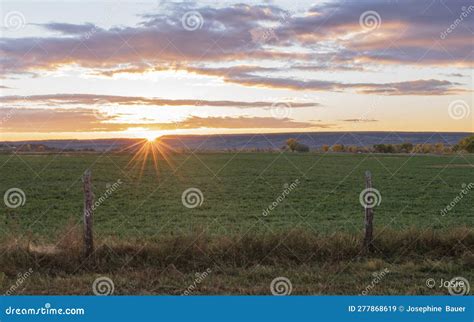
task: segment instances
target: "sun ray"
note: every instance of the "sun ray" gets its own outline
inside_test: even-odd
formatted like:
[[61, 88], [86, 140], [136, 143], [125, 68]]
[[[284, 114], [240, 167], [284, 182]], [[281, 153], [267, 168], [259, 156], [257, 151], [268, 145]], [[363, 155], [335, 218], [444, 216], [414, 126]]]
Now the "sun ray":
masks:
[[122, 152], [134, 152], [134, 154], [126, 166], [132, 171], [138, 167], [139, 167], [139, 179], [141, 179], [146, 169], [149, 162], [151, 161], [156, 176], [159, 177], [160, 173], [160, 162], [163, 161], [172, 169], [176, 168], [170, 154], [177, 152], [168, 145], [158, 138], [152, 138], [153, 137], [142, 139], [137, 142], [130, 145], [119, 151]]

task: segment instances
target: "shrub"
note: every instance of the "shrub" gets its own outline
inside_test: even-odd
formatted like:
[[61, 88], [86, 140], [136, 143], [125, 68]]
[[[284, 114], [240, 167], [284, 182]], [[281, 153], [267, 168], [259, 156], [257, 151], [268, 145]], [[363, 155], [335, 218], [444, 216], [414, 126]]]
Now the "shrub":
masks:
[[297, 139], [291, 138], [286, 141], [286, 144], [291, 151], [293, 152], [295, 151], [297, 146], [299, 143]]
[[412, 152], [413, 148], [413, 144], [411, 143], [405, 142], [400, 145], [400, 152], [407, 153], [408, 153]]
[[301, 143], [297, 143], [296, 148], [295, 146], [295, 151], [300, 152], [309, 152], [309, 146], [306, 145]]
[[380, 153], [394, 153], [395, 151], [395, 149], [393, 145], [391, 144], [377, 144], [373, 146], [375, 152]]
[[455, 145], [454, 150], [458, 151], [462, 150], [467, 152], [470, 153], [474, 153], [474, 135], [472, 135], [462, 139]]
[[332, 151], [335, 152], [343, 152], [344, 150], [344, 145], [340, 144], [336, 144], [332, 146]]
[[445, 152], [445, 147], [443, 143], [436, 143], [434, 147], [435, 153], [437, 153], [441, 154]]
[[347, 146], [345, 149], [347, 152], [356, 153], [360, 151], [359, 147], [354, 145], [350, 145], [352, 146]]

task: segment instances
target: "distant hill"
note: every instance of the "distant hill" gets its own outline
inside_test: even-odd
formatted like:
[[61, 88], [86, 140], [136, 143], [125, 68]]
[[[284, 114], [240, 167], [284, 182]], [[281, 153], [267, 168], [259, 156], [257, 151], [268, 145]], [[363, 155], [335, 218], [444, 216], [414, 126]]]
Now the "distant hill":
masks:
[[[173, 148], [178, 150], [187, 149], [200, 151], [213, 150], [269, 149], [280, 149], [288, 138], [295, 138], [312, 148], [319, 148], [323, 145], [341, 144], [346, 145], [369, 146], [376, 144], [396, 144], [406, 142], [416, 144], [431, 143], [431, 144], [440, 142], [446, 145], [452, 145], [456, 143], [462, 138], [473, 134], [459, 132], [455, 133], [415, 132], [312, 132], [309, 133], [250, 134], [200, 135], [165, 136], [160, 139]], [[115, 150], [120, 150], [137, 142], [137, 139], [99, 139], [95, 140], [53, 140], [10, 142], [0, 142], [0, 150], [18, 149], [26, 145], [37, 146], [44, 146], [48, 151], [69, 150], [73, 151], [82, 150], [106, 151]]]

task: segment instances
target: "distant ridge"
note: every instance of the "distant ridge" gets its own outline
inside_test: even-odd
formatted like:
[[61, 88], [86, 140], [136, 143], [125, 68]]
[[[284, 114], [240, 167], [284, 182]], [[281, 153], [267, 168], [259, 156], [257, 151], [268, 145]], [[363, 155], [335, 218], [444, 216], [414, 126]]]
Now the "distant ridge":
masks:
[[[346, 145], [369, 146], [376, 144], [394, 144], [408, 142], [415, 144], [431, 143], [430, 144], [441, 142], [446, 145], [452, 145], [456, 143], [462, 138], [474, 134], [467, 132], [446, 132], [442, 133], [434, 132], [309, 132], [307, 133], [282, 133], [260, 134], [236, 134], [214, 135], [194, 135], [162, 136], [162, 141], [175, 149], [206, 150], [230, 150], [253, 149], [280, 149], [288, 138], [295, 138], [312, 148], [319, 148], [323, 145], [341, 144]], [[17, 147], [27, 144], [41, 144], [50, 148], [62, 150], [68, 149], [73, 150], [91, 149], [98, 151], [119, 150], [138, 141], [138, 139], [97, 139], [95, 140], [34, 140], [14, 142], [0, 142], [0, 144]]]

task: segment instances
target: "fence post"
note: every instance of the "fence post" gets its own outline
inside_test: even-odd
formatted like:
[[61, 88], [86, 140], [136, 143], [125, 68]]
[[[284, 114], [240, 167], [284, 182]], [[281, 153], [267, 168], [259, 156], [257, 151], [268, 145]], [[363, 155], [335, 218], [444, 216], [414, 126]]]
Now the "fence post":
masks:
[[[363, 247], [364, 251], [368, 252], [373, 250], [373, 221], [374, 213], [373, 206], [366, 204], [364, 208], [365, 208], [365, 234], [363, 243]], [[365, 172], [365, 177], [366, 189], [372, 189], [372, 176], [369, 170]]]
[[84, 173], [82, 179], [83, 183], [84, 199], [84, 211], [83, 215], [84, 225], [84, 253], [85, 257], [89, 257], [94, 251], [92, 226], [93, 222], [93, 208], [92, 210], [93, 202], [93, 196], [91, 180], [91, 170], [87, 169]]

